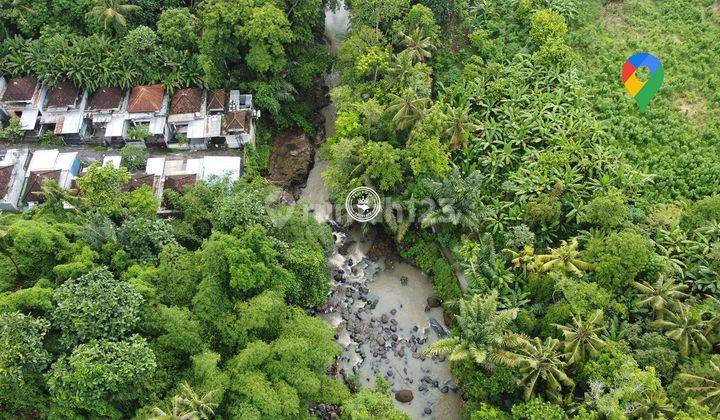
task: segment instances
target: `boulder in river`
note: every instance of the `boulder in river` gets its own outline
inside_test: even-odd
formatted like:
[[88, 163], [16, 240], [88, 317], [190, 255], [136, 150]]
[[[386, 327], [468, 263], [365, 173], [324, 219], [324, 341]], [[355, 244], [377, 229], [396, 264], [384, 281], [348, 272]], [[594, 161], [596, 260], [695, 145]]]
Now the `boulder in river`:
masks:
[[405, 390], [400, 390], [396, 392], [395, 393], [395, 398], [397, 401], [405, 403], [409, 402], [413, 400], [413, 394], [411, 390], [403, 389]]
[[436, 320], [434, 318], [430, 318], [429, 323], [431, 327], [435, 332], [439, 338], [444, 338], [449, 336], [449, 334], [445, 328]]
[[428, 307], [433, 308], [440, 307], [442, 303], [440, 299], [438, 297], [434, 296], [431, 296], [427, 298], [427, 303]]

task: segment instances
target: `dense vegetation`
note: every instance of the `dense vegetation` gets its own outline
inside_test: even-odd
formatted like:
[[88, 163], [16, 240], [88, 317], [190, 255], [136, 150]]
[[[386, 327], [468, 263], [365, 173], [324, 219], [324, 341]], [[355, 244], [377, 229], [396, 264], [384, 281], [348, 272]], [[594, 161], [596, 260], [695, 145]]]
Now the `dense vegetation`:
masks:
[[321, 0], [234, 1], [216, 0], [199, 2], [174, 0], [85, 0], [75, 1], [53, 0], [2, 0], [0, 8], [0, 73], [12, 76], [34, 75], [49, 86], [68, 79], [91, 91], [102, 86], [119, 86], [125, 88], [144, 83], [164, 83], [168, 91], [191, 86], [237, 88], [254, 94], [257, 105], [274, 116], [274, 122], [281, 127], [299, 125], [309, 130], [311, 126], [308, 121], [313, 83], [331, 62], [322, 42], [323, 4]]
[[[720, 340], [720, 242], [719, 77], [720, 7], [711, 0], [514, 0], [383, 0], [352, 0], [350, 33], [337, 54], [342, 83], [331, 93], [338, 109], [337, 135], [328, 142], [324, 154], [330, 161], [325, 179], [336, 199], [358, 185], [371, 185], [396, 203], [385, 217], [385, 227], [396, 235], [403, 253], [435, 278], [436, 291], [454, 317], [453, 337], [432, 345], [428, 353], [449, 355], [466, 404], [464, 414], [473, 419], [536, 418], [713, 418], [720, 413], [718, 355]], [[646, 114], [641, 114], [619, 79], [623, 60], [639, 51], [650, 51], [663, 61], [668, 77]], [[470, 290], [463, 297], [441, 248], [447, 248], [464, 269]]]
[[[214, 414], [223, 418], [302, 418], [315, 403], [347, 404], [344, 414], [349, 419], [368, 413], [396, 415], [386, 388], [351, 395], [345, 385], [329, 377], [326, 371], [340, 352], [331, 327], [323, 320], [307, 315], [303, 309], [324, 304], [329, 290], [327, 257], [333, 243], [330, 229], [292, 207], [279, 207], [265, 198], [274, 193], [262, 179], [252, 175], [233, 184], [222, 179], [188, 188], [185, 194], [167, 193], [164, 204], [178, 212], [176, 219], [159, 219], [155, 214], [159, 203], [147, 187], [128, 193], [121, 189], [129, 177], [127, 170], [95, 165], [78, 181], [79, 195], [73, 196], [49, 182], [43, 186], [44, 204], [17, 216], [3, 217], [0, 242], [0, 411], [4, 417], [83, 418], [205, 418]], [[75, 211], [64, 210], [62, 202], [73, 203]]]

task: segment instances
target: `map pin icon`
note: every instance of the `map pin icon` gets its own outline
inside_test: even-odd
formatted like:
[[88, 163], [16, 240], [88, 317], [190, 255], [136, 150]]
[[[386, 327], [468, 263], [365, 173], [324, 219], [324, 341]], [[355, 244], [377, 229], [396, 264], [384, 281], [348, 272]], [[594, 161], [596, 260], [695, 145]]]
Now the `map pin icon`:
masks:
[[[645, 112], [651, 100], [660, 88], [664, 80], [664, 69], [659, 59], [653, 55], [645, 52], [641, 52], [634, 55], [627, 59], [622, 68], [622, 78], [626, 88], [630, 94], [634, 97], [639, 108], [640, 112]], [[637, 70], [642, 67], [646, 67], [650, 73], [648, 80], [643, 81], [637, 77]]]

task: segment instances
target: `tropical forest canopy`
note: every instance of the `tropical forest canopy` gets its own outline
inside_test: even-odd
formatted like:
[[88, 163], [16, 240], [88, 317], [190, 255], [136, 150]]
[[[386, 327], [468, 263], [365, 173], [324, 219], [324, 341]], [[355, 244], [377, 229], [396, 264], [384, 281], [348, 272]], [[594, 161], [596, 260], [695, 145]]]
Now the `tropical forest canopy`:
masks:
[[[464, 414], [474, 419], [536, 418], [714, 418], [719, 413], [720, 277], [720, 96], [720, 4], [712, 0], [512, 0], [390, 1], [352, 0], [350, 33], [336, 57], [342, 81], [331, 93], [338, 110], [337, 135], [327, 141], [324, 152], [330, 163], [324, 179], [338, 200], [355, 186], [370, 185], [395, 202], [384, 218], [385, 228], [395, 234], [404, 255], [434, 277], [436, 291], [454, 317], [453, 337], [433, 344], [428, 353], [448, 355], [465, 401]], [[644, 50], [662, 59], [666, 82], [643, 115], [623, 86], [619, 73], [626, 58]], [[463, 294], [441, 249], [448, 248], [464, 270], [469, 290]]]
[[[341, 82], [330, 94], [338, 110], [336, 132], [321, 151], [329, 163], [323, 178], [339, 202], [351, 188], [367, 184], [396, 202], [377, 227], [395, 235], [401, 254], [430, 275], [452, 323], [452, 337], [431, 344], [428, 355], [447, 355], [464, 401], [463, 415], [472, 419], [605, 419], [646, 418], [715, 419], [720, 411], [720, 118], [720, 5], [712, 0], [352, 0], [349, 32], [333, 60]], [[88, 418], [305, 418], [318, 403], [335, 405], [347, 419], [407, 418], [394, 408], [382, 380], [374, 389], [354, 390], [326, 374], [341, 350], [329, 325], [305, 311], [323, 305], [329, 292], [327, 258], [334, 246], [330, 228], [277, 201], [278, 192], [263, 179], [267, 159], [249, 150], [246, 176], [233, 184], [220, 180], [165, 194], [163, 204], [177, 213], [171, 220], [156, 217], [158, 202], [147, 187], [123, 193], [128, 170], [92, 165], [72, 196], [52, 183], [43, 185], [44, 204], [19, 215], [2, 215], [0, 230], [0, 410], [7, 417]], [[163, 82], [170, 88], [192, 84], [245, 86], [279, 126], [308, 125], [308, 106], [297, 100], [331, 61], [321, 45], [323, 6], [320, 1], [86, 2], [2, 1], [3, 42], [0, 68], [5, 75], [35, 75], [48, 84], [70, 77], [79, 85]], [[619, 79], [622, 62], [639, 51], [653, 52], [665, 64], [665, 84], [642, 115]], [[461, 267], [469, 289], [460, 289], [453, 262]]]

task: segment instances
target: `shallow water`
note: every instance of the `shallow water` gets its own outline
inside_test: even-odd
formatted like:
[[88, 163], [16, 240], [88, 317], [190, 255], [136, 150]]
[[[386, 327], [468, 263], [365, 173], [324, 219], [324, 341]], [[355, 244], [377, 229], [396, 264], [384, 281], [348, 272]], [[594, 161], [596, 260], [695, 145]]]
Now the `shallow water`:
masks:
[[[335, 229], [336, 248], [329, 261], [334, 273], [340, 273], [332, 281], [332, 293], [321, 317], [329, 322], [337, 331], [337, 342], [344, 348], [339, 360], [339, 367], [346, 378], [355, 375], [362, 387], [373, 387], [377, 373], [385, 377], [393, 390], [410, 389], [415, 397], [410, 403], [400, 403], [393, 398], [393, 403], [414, 418], [451, 420], [459, 418], [461, 402], [447, 360], [424, 358], [423, 349], [440, 337], [430, 325], [431, 318], [444, 328], [442, 310], [438, 308], [427, 308], [427, 298], [433, 295], [433, 287], [430, 279], [418, 269], [402, 262], [391, 269], [385, 267], [382, 261], [373, 262], [366, 258], [374, 237], [371, 233], [365, 236], [357, 226], [348, 233]], [[301, 192], [300, 200], [314, 210], [315, 217], [320, 221], [332, 221], [332, 208], [329, 203], [329, 193], [322, 179], [327, 163], [316, 156], [315, 164], [309, 175], [306, 186]], [[344, 37], [348, 26], [348, 12], [343, 9], [335, 12], [327, 11], [325, 20], [328, 49], [335, 50]], [[321, 111], [326, 118], [325, 128], [327, 137], [334, 135], [335, 108], [332, 104]], [[339, 77], [334, 72], [325, 78], [329, 86], [335, 86]], [[424, 414], [427, 408], [432, 414]], [[408, 281], [403, 285], [402, 278]]]

